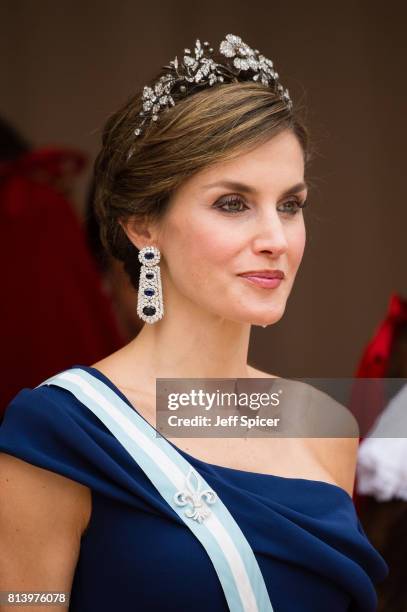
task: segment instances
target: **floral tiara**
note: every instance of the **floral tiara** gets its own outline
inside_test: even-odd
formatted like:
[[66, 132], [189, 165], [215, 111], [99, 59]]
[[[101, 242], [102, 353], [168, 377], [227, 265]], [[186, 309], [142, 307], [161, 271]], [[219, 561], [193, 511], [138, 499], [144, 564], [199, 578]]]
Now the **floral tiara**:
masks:
[[201, 87], [212, 86], [217, 83], [252, 80], [260, 82], [264, 85], [272, 88], [287, 105], [288, 109], [292, 110], [292, 102], [288, 90], [279, 83], [279, 75], [274, 69], [272, 61], [261, 54], [258, 49], [252, 49], [238, 36], [231, 34], [227, 34], [220, 44], [219, 51], [226, 59], [225, 63], [217, 63], [211, 56], [214, 50], [210, 46], [208, 42], [201, 43], [197, 38], [193, 54], [189, 48], [184, 49], [183, 60], [179, 61], [177, 56], [167, 65], [162, 67], [170, 71], [160, 77], [153, 86], [144, 86], [142, 96], [143, 110], [139, 113], [142, 119], [133, 132], [136, 137], [140, 136], [146, 123], [157, 120], [161, 111], [166, 110], [175, 105], [174, 95], [179, 93], [182, 98], [196, 91], [196, 86]]

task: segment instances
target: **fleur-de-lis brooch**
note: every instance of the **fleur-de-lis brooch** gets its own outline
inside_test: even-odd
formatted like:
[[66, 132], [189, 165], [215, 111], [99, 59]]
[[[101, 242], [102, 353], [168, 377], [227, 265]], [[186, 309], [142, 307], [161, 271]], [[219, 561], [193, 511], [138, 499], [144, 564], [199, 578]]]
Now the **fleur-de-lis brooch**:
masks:
[[196, 520], [200, 523], [210, 515], [211, 511], [204, 503], [203, 499], [205, 499], [208, 504], [213, 504], [217, 499], [217, 495], [212, 489], [205, 489], [201, 490], [201, 482], [197, 473], [190, 467], [189, 471], [186, 477], [186, 488], [178, 491], [174, 494], [174, 500], [177, 506], [184, 506], [188, 504], [192, 506], [185, 511], [185, 515], [189, 518]]

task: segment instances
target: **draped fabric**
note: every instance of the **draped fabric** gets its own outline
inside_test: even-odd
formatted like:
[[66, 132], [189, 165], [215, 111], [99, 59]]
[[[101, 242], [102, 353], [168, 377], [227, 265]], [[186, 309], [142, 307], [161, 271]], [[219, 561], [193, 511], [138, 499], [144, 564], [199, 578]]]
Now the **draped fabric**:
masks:
[[[44, 386], [35, 389], [23, 388], [8, 406], [0, 432], [0, 450], [46, 469], [56, 472], [90, 487], [92, 494], [92, 513], [89, 525], [82, 538], [80, 553], [73, 580], [70, 612], [85, 612], [119, 610], [123, 612], [193, 610], [197, 612], [227, 612], [228, 606], [217, 575], [204, 548], [172, 508], [162, 497], [143, 471], [119, 442], [92, 412], [69, 392], [61, 388]], [[377, 606], [375, 585], [387, 576], [388, 566], [366, 537], [357, 515], [351, 498], [345, 490], [333, 484], [300, 478], [289, 478], [240, 470], [201, 461], [173, 445], [202, 476], [219, 496], [239, 525], [253, 550], [265, 580], [270, 599], [276, 612], [374, 612]], [[74, 365], [91, 373], [105, 383], [130, 406], [130, 402], [110, 380], [94, 367]]]

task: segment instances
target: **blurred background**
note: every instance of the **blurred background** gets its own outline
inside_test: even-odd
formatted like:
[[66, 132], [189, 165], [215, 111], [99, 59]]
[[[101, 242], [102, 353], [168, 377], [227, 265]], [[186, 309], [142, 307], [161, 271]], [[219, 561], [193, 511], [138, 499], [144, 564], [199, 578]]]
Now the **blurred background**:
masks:
[[[119, 265], [101, 252], [91, 206], [92, 163], [99, 149], [101, 131], [108, 116], [160, 68], [199, 39], [217, 46], [226, 33], [234, 33], [272, 59], [292, 99], [306, 108], [306, 118], [317, 153], [308, 171], [310, 205], [305, 212], [308, 245], [283, 319], [269, 328], [253, 327], [249, 360], [255, 367], [287, 377], [407, 376], [406, 306], [407, 288], [406, 259], [407, 204], [405, 194], [407, 126], [405, 116], [407, 99], [405, 27], [407, 12], [404, 2], [334, 2], [230, 1], [137, 3], [133, 1], [3, 0], [0, 4], [0, 219], [3, 298], [0, 302], [2, 345], [0, 366], [2, 374], [1, 411], [22, 386], [34, 386], [53, 373], [76, 364], [91, 364], [123, 345], [138, 333], [141, 323], [136, 314], [137, 296]], [[386, 501], [363, 515], [370, 537], [386, 532], [386, 511], [392, 506], [391, 521], [406, 517], [405, 501]], [[398, 608], [394, 601], [382, 610], [407, 610], [405, 588]], [[398, 586], [391, 585], [393, 597], [401, 588], [402, 576]], [[395, 534], [400, 539], [400, 522]]]

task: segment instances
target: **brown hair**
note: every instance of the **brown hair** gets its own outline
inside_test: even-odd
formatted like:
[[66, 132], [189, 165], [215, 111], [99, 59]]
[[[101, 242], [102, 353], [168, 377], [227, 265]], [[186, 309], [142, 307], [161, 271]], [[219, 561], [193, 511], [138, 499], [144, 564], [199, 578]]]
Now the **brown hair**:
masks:
[[100, 229], [101, 242], [110, 254], [122, 261], [133, 285], [137, 291], [140, 266], [138, 259], [138, 250], [127, 237], [119, 222], [126, 219], [159, 221], [165, 215], [172, 192], [187, 178], [213, 164], [228, 160], [265, 142], [283, 130], [290, 129], [296, 136], [303, 149], [305, 164], [310, 158], [308, 131], [298, 115], [298, 111], [289, 110], [285, 102], [270, 88], [254, 81], [221, 84], [204, 88], [177, 101], [171, 109], [160, 111], [158, 121], [149, 123], [139, 138], [134, 135], [134, 130], [140, 122], [139, 112], [143, 109], [140, 91], [108, 119], [103, 132], [102, 148], [95, 162], [94, 174], [95, 190], [94, 206]]

